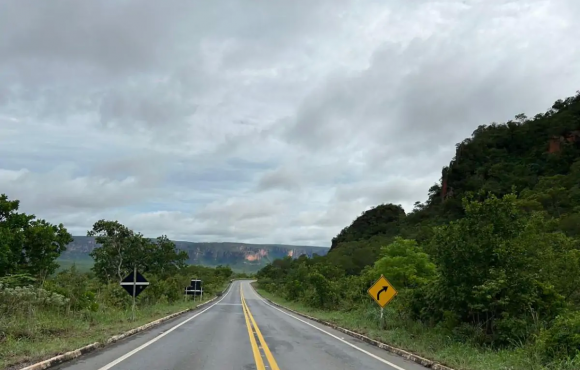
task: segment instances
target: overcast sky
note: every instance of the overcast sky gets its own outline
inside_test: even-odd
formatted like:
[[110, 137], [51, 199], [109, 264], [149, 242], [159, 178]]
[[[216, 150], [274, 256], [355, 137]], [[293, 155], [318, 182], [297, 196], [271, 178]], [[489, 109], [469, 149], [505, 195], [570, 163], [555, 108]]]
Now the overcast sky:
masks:
[[97, 219], [115, 219], [150, 237], [165, 234], [174, 239], [196, 241], [229, 241], [329, 246], [332, 237], [370, 206], [386, 203], [400, 204], [409, 212], [414, 202], [426, 200], [428, 188], [440, 179], [441, 170], [453, 157], [456, 143], [471, 135], [478, 125], [506, 121], [523, 112], [530, 116], [548, 110], [555, 100], [573, 95], [580, 87], [580, 0], [351, 0], [75, 1], [0, 1], [0, 192], [21, 201], [21, 209], [54, 223], [64, 223], [74, 235], [84, 235]]

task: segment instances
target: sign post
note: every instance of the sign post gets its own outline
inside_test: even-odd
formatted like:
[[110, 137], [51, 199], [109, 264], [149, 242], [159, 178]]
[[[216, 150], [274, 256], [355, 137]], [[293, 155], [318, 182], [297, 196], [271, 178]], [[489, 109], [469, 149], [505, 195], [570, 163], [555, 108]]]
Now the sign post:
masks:
[[131, 295], [133, 300], [132, 305], [132, 320], [135, 321], [135, 311], [136, 297], [150, 284], [137, 270], [135, 265], [133, 272], [128, 275], [121, 281], [120, 285]]
[[132, 307], [132, 321], [136, 320], [135, 319], [135, 304], [136, 298], [135, 300], [136, 290], [136, 277], [137, 273], [136, 266], [134, 267], [133, 278], [133, 289], [132, 300], [133, 298]]
[[195, 296], [200, 296], [200, 302], [203, 298], [203, 293], [202, 280], [196, 279], [192, 279], [189, 286], [185, 288], [185, 295], [193, 295], [193, 300], [195, 301]]
[[384, 316], [384, 307], [396, 296], [398, 292], [386, 278], [381, 274], [381, 277], [368, 289], [368, 293], [375, 301], [380, 307], [380, 324], [383, 329], [385, 327]]

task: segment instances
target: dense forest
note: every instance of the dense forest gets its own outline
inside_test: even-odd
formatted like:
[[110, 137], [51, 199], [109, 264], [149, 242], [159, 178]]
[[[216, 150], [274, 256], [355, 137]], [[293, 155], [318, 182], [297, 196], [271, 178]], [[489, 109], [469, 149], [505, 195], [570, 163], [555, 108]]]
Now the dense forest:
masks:
[[556, 101], [548, 112], [529, 118], [522, 114], [505, 123], [479, 126], [470, 137], [456, 145], [456, 155], [443, 170], [441, 180], [430, 188], [426, 202], [416, 202], [413, 211], [407, 214], [399, 205], [382, 204], [366, 211], [335, 237], [328, 255], [275, 261], [258, 272], [260, 288], [288, 299], [321, 309], [351, 311], [372, 303], [365, 290], [382, 274], [399, 290], [399, 295], [386, 309], [399, 320], [407, 319], [444, 331], [455, 340], [496, 349], [523, 346], [546, 367], [557, 368], [563, 360], [578, 365], [580, 346], [580, 93], [575, 96]]

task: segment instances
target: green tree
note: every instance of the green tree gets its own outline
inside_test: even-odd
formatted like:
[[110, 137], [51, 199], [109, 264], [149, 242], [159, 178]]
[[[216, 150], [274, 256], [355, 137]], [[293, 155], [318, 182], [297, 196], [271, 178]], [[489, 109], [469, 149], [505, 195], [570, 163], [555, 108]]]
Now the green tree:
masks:
[[43, 288], [47, 290], [60, 294], [68, 299], [68, 308], [77, 311], [79, 310], [88, 309], [95, 312], [99, 306], [96, 300], [96, 294], [90, 287], [91, 280], [88, 274], [79, 272], [74, 264], [72, 267], [56, 274], [44, 284]]
[[94, 224], [93, 228], [87, 235], [96, 237], [96, 241], [100, 246], [94, 249], [91, 254], [95, 262], [93, 270], [99, 279], [106, 282], [114, 278], [120, 281], [131, 271], [136, 268], [142, 272], [159, 275], [165, 278], [185, 267], [188, 256], [186, 252], [177, 250], [175, 244], [164, 235], [154, 240], [145, 237], [141, 234], [133, 231], [116, 221], [109, 221], [101, 220]]
[[[189, 257], [187, 252], [177, 250], [176, 245], [164, 235], [159, 237], [155, 241], [145, 240], [142, 241], [145, 251], [142, 255], [136, 257], [142, 259], [145, 270], [165, 277], [176, 273], [179, 269], [184, 268]], [[220, 265], [220, 272], [225, 273]], [[228, 270], [231, 276], [231, 269]]]
[[412, 288], [428, 283], [435, 277], [436, 271], [435, 264], [429, 261], [429, 256], [419, 248], [415, 240], [404, 239], [398, 236], [393, 243], [381, 248], [381, 258], [375, 263], [373, 271], [377, 275], [383, 274], [397, 289]]
[[[5, 275], [8, 271], [11, 264], [12, 255], [11, 251], [12, 237], [10, 230], [6, 227], [0, 227], [0, 277]], [[2, 202], [0, 199], [0, 203]]]
[[565, 258], [574, 248], [574, 241], [558, 232], [553, 232], [553, 227], [541, 213], [528, 214], [522, 211], [516, 195], [509, 194], [501, 198], [491, 195], [482, 202], [468, 198], [464, 199], [465, 218], [436, 229], [430, 248], [440, 273], [436, 290], [443, 309], [453, 312], [460, 320], [474, 323], [481, 326], [496, 339], [505, 340], [526, 335], [525, 327], [531, 312], [539, 313], [541, 317], [552, 318], [562, 307], [565, 279], [556, 275], [555, 271], [566, 265]]
[[39, 279], [43, 280], [55, 271], [58, 265], [55, 261], [73, 239], [66, 229], [62, 224], [56, 226], [34, 216], [16, 212], [19, 208], [19, 200], [10, 201], [4, 193], [0, 197], [0, 275], [27, 273]]
[[131, 265], [134, 261], [130, 259], [138, 257], [130, 249], [135, 246], [134, 232], [117, 221], [113, 221], [99, 220], [94, 224], [92, 229], [86, 234], [89, 236], [94, 236], [96, 243], [100, 245], [90, 253], [95, 262], [92, 269], [97, 277], [106, 283], [115, 277], [120, 282], [128, 271], [127, 264]]
[[337, 305], [339, 298], [336, 286], [322, 274], [315, 270], [309, 273], [307, 278], [309, 284], [313, 287], [314, 293], [310, 298], [310, 304], [315, 307], [322, 308], [333, 308]]

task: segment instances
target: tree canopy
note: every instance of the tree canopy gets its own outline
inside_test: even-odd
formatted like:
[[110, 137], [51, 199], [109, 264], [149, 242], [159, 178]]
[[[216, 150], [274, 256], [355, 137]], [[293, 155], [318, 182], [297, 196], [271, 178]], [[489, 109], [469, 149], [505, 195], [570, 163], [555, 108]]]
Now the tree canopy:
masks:
[[19, 200], [9, 200], [5, 194], [0, 194], [0, 276], [19, 274], [28, 274], [42, 280], [55, 271], [58, 265], [55, 261], [62, 252], [66, 250], [66, 245], [72, 241], [72, 237], [62, 224], [53, 225], [42, 219], [38, 219], [33, 215], [18, 212], [19, 206]]
[[94, 236], [99, 246], [89, 254], [96, 261], [92, 269], [98, 278], [104, 281], [110, 281], [115, 279], [120, 282], [135, 267], [141, 271], [166, 276], [173, 274], [177, 270], [186, 266], [188, 256], [186, 252], [177, 250], [175, 244], [165, 236], [160, 236], [155, 241], [145, 237], [141, 234], [133, 231], [116, 221], [99, 220], [93, 225], [93, 229], [88, 232], [87, 236]]

